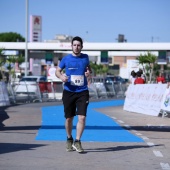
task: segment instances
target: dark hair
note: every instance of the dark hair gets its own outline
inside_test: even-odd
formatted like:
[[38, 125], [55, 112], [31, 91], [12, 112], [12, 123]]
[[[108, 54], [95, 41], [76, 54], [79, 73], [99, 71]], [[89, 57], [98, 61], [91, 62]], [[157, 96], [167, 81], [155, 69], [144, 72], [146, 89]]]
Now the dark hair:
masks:
[[131, 72], [131, 76], [135, 78], [136, 76], [136, 72], [134, 70]]
[[141, 72], [139, 71], [135, 74], [137, 74], [137, 77], [141, 77]]
[[139, 71], [142, 75], [143, 74], [143, 70], [141, 69], [139, 69]]
[[75, 40], [80, 42], [81, 44], [82, 45], [83, 45], [83, 41], [81, 37], [77, 36], [73, 38], [72, 41], [72, 45], [74, 40], [75, 42]]
[[132, 69], [131, 74], [136, 72], [133, 70]]

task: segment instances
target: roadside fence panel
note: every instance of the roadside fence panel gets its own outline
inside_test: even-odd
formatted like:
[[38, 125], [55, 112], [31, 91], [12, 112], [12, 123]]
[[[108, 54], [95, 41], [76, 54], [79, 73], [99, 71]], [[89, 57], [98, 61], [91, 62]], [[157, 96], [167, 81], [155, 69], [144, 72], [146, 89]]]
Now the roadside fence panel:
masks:
[[47, 82], [31, 83], [27, 84], [26, 82], [18, 83], [20, 82], [14, 82], [12, 83], [8, 83], [7, 86], [8, 94], [9, 98], [12, 103], [21, 103], [36, 102], [51, 101], [56, 100], [61, 100], [62, 98], [63, 87], [63, 83], [61, 82]]
[[92, 83], [88, 85], [89, 93], [90, 98], [93, 98], [98, 99], [98, 95], [96, 87], [93, 83]]
[[113, 82], [108, 82], [110, 83], [105, 83], [105, 86], [107, 94], [108, 97], [111, 98], [117, 95], [116, 94], [115, 88]]
[[[51, 81], [49, 82], [30, 83], [28, 84], [23, 82], [21, 83], [17, 82], [9, 83], [8, 82], [7, 87], [9, 98], [9, 100], [13, 103], [21, 103], [36, 102], [55, 101], [61, 101], [62, 99], [63, 87], [63, 83], [61, 82], [53, 82]], [[119, 84], [111, 83], [105, 83], [101, 81], [99, 82], [95, 81], [97, 82], [90, 83], [88, 86], [90, 98], [95, 99], [119, 97], [125, 97], [125, 93], [127, 88], [125, 84], [117, 83]]]
[[114, 83], [114, 87], [117, 99], [119, 97], [125, 97], [126, 88], [126, 84], [118, 83]]
[[41, 96], [39, 88], [39, 86], [35, 83], [28, 84], [25, 82], [20, 83], [16, 82], [12, 82], [14, 83], [9, 83], [7, 84], [8, 94], [11, 102], [15, 103], [22, 102], [26, 102], [24, 103], [30, 102], [41, 101]]
[[40, 82], [39, 85], [42, 98], [43, 101], [57, 100], [61, 100], [62, 98], [63, 87], [63, 83], [61, 82], [54, 82], [50, 81], [52, 82]]
[[104, 83], [100, 82], [96, 82], [98, 83], [94, 83], [95, 86], [97, 90], [98, 98], [108, 98], [106, 89]]

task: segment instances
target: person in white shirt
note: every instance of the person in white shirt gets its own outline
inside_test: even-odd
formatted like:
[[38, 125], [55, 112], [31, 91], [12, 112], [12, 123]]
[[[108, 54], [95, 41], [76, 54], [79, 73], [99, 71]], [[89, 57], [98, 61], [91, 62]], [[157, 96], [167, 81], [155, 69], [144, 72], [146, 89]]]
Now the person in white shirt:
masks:
[[133, 69], [133, 71], [131, 71], [131, 75], [129, 79], [130, 84], [134, 84], [134, 82], [136, 78], [136, 73]]

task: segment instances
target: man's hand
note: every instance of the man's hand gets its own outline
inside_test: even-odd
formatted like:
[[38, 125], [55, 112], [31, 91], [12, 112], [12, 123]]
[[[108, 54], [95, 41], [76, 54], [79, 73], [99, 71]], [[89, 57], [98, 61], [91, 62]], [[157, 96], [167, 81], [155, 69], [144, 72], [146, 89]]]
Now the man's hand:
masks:
[[69, 77], [65, 74], [61, 73], [62, 71], [62, 69], [58, 67], [57, 67], [55, 75], [57, 75], [55, 76], [62, 80], [62, 82], [67, 82]]
[[91, 68], [90, 70], [88, 66], [86, 69], [88, 71], [85, 72], [85, 76], [88, 77], [89, 77], [91, 73]]
[[63, 82], [67, 82], [69, 77], [67, 75], [63, 74], [60, 76], [60, 78]]

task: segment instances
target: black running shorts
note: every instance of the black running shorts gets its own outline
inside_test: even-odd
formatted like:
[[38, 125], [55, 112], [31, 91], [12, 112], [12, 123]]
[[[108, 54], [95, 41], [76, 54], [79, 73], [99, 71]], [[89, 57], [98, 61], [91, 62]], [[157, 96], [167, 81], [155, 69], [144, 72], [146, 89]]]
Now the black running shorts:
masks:
[[87, 108], [87, 107], [89, 103], [89, 92], [88, 90], [81, 92], [72, 92], [64, 90], [63, 92], [63, 96], [62, 98], [64, 106], [65, 118], [69, 118], [73, 117], [77, 115], [82, 115], [86, 116]]

